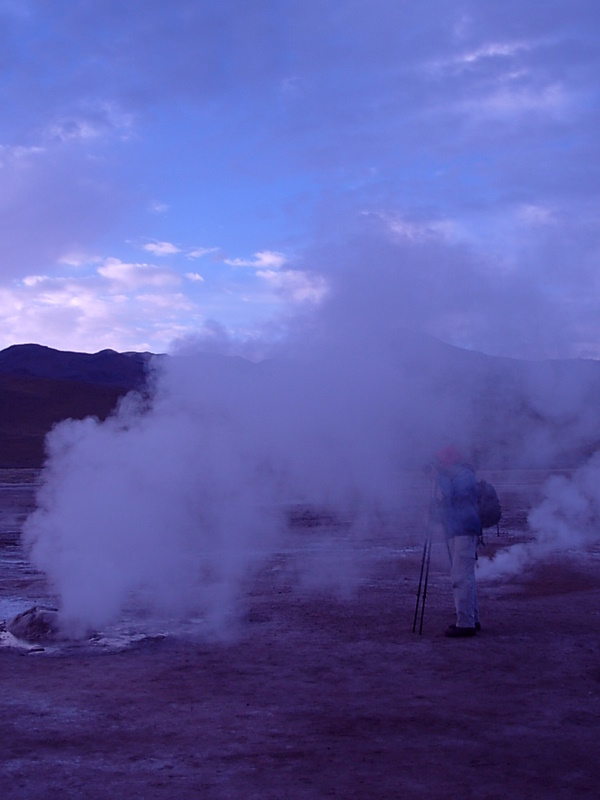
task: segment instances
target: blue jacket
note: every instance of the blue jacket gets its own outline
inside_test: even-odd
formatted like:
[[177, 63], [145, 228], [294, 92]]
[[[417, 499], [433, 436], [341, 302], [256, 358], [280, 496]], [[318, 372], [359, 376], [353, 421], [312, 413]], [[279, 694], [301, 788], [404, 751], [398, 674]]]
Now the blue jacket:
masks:
[[478, 509], [478, 482], [473, 468], [466, 464], [456, 464], [446, 469], [438, 468], [438, 483], [442, 521], [448, 538], [465, 535], [480, 536], [482, 532]]

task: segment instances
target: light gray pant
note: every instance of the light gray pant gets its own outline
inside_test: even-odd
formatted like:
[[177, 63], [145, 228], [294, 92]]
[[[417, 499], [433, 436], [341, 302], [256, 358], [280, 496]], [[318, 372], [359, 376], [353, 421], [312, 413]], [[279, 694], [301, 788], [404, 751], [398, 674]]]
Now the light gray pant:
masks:
[[479, 622], [479, 613], [477, 597], [475, 571], [478, 537], [469, 535], [451, 537], [448, 541], [451, 564], [451, 571], [452, 587], [458, 627], [474, 627], [476, 622]]

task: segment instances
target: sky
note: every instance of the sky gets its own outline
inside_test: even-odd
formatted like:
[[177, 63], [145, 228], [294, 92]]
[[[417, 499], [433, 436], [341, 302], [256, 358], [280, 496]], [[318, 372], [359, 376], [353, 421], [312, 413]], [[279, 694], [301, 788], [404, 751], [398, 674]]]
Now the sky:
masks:
[[600, 357], [600, 17], [595, 0], [343, 0], [0, 0], [0, 348], [31, 341], [65, 350], [170, 351], [187, 341], [240, 343], [281, 336], [291, 320], [313, 314], [344, 292], [353, 298], [356, 317], [372, 319], [381, 303], [399, 327], [420, 330], [458, 346], [519, 358]]

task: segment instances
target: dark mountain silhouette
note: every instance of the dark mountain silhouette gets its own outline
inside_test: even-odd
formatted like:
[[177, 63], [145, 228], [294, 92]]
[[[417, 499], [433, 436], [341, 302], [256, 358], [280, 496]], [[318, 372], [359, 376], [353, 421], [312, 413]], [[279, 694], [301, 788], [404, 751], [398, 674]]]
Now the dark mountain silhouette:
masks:
[[44, 438], [54, 424], [67, 418], [80, 419], [90, 416], [103, 420], [114, 410], [120, 398], [131, 390], [144, 390], [148, 364], [152, 357], [150, 353], [118, 353], [109, 349], [93, 354], [60, 351], [34, 344], [12, 346], [0, 352], [0, 468], [36, 468], [42, 465], [44, 458]]
[[57, 350], [36, 344], [25, 344], [12, 346], [0, 352], [0, 374], [36, 378], [74, 381], [130, 388], [139, 388], [144, 384], [148, 362], [153, 355], [149, 353], [121, 353], [108, 349], [92, 354]]

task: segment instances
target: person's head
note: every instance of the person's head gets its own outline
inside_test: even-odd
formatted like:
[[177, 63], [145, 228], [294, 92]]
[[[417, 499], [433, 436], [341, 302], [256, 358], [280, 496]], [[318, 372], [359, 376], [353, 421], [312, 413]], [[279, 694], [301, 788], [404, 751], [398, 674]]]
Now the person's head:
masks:
[[450, 469], [458, 464], [463, 463], [464, 459], [460, 451], [457, 446], [453, 444], [449, 444], [436, 453], [436, 462], [439, 468], [445, 470]]

